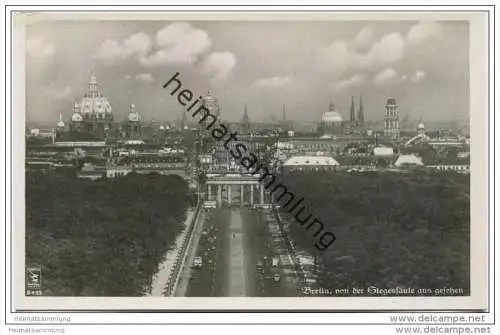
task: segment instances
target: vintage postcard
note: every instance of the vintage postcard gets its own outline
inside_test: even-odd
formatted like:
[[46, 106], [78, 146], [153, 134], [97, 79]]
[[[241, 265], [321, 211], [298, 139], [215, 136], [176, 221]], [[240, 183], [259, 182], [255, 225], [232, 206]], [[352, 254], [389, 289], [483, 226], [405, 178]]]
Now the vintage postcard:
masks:
[[14, 221], [12, 227], [13, 308], [18, 311], [76, 310], [261, 311], [485, 310], [488, 306], [488, 84], [487, 13], [167, 13], [94, 13], [18, 12], [13, 19], [13, 127]]

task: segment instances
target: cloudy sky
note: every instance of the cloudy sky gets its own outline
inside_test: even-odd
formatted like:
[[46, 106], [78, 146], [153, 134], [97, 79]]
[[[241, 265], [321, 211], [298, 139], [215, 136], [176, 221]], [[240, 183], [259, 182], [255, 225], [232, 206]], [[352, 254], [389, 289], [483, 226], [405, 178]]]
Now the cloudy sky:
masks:
[[58, 118], [60, 112], [65, 119], [70, 119], [72, 104], [86, 92], [90, 75], [93, 71], [114, 109], [115, 119], [125, 119], [130, 104], [134, 103], [144, 119], [173, 120], [182, 112], [181, 106], [161, 86], [178, 71], [184, 85], [198, 95], [210, 91], [221, 102], [223, 116], [229, 120], [240, 120], [246, 102], [251, 121], [269, 121], [272, 117], [281, 118], [282, 104], [286, 104], [288, 120], [318, 120], [332, 99], [343, 117], [348, 119], [349, 103], [352, 95], [358, 100], [362, 94], [367, 119], [375, 120], [383, 117], [385, 99], [395, 97], [402, 113], [409, 113], [414, 119], [435, 120], [464, 119], [468, 114], [468, 71], [469, 30], [467, 22], [367, 21], [294, 22], [290, 21], [191, 21], [185, 22], [141, 21], [69, 22], [36, 23], [28, 27], [26, 35], [27, 115], [29, 121], [49, 122]]

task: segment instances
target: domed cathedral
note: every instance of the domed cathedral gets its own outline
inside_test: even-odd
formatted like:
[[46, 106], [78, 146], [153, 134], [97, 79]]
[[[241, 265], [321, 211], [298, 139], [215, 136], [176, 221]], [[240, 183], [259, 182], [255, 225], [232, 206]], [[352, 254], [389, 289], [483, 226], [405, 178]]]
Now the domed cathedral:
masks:
[[[192, 128], [196, 128], [200, 130], [203, 137], [211, 138], [211, 130], [206, 130], [206, 126], [212, 122], [212, 118], [205, 119], [205, 124], [200, 124], [199, 121], [202, 117], [201, 115], [194, 117], [189, 116], [189, 118], [186, 117], [186, 113], [183, 113], [183, 119], [182, 123], [185, 130]], [[209, 90], [201, 99], [201, 105], [207, 109], [211, 115], [215, 116], [216, 120], [222, 121], [221, 116], [221, 110], [220, 105], [217, 99], [213, 97]]]
[[318, 128], [318, 132], [320, 136], [338, 135], [342, 134], [342, 128], [343, 118], [336, 110], [333, 100], [329, 105], [328, 111], [323, 113], [322, 116], [321, 121]]
[[221, 116], [220, 106], [217, 100], [212, 96], [210, 91], [208, 91], [206, 95], [202, 97], [202, 105], [208, 109], [212, 115], [215, 115], [219, 120]]
[[73, 108], [73, 113], [70, 125], [70, 131], [73, 136], [82, 139], [98, 139], [103, 140], [106, 138], [109, 131], [113, 126], [113, 120], [112, 107], [108, 100], [103, 94], [97, 82], [97, 80], [94, 74], [92, 74], [88, 88], [88, 92], [84, 94], [79, 103], [75, 101]]
[[142, 134], [141, 127], [141, 121], [139, 113], [137, 112], [135, 104], [131, 104], [129, 109], [129, 113], [127, 117], [127, 121], [125, 127], [125, 135], [128, 140], [136, 140], [141, 139]]

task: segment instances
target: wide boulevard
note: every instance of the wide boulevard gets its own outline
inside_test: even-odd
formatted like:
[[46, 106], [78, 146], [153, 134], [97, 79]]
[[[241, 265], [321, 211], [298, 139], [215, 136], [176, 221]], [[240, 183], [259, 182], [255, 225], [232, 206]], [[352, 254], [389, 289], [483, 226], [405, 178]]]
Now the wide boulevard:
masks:
[[292, 264], [292, 259], [288, 253], [286, 246], [270, 209], [251, 209], [243, 207], [228, 207], [210, 210], [204, 213], [204, 221], [199, 233], [199, 238], [193, 246], [192, 257], [188, 257], [188, 262], [197, 257], [201, 257], [202, 263], [201, 267], [195, 267], [193, 263], [184, 264], [190, 271], [183, 271], [181, 280], [187, 284], [183, 296], [194, 297], [296, 297], [300, 286], [300, 282]]

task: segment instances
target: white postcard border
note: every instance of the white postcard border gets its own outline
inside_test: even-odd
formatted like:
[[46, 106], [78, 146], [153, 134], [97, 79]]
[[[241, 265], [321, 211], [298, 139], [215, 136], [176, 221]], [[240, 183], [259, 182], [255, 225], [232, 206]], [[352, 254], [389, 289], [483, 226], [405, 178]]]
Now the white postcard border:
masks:
[[[13, 125], [12, 143], [13, 159], [12, 163], [13, 181], [12, 197], [13, 203], [12, 213], [13, 241], [7, 237], [7, 248], [12, 244], [14, 255], [14, 274], [12, 283], [15, 290], [15, 299], [12, 306], [14, 310], [105, 310], [146, 310], [199, 309], [204, 307], [217, 310], [234, 309], [246, 310], [251, 309], [306, 310], [363, 310], [368, 308], [372, 310], [427, 310], [486, 309], [488, 305], [488, 224], [488, 202], [486, 198], [488, 183], [487, 114], [488, 106], [487, 63], [485, 59], [488, 43], [486, 39], [487, 27], [479, 13], [472, 14], [456, 13], [451, 14], [441, 13], [398, 13], [396, 19], [470, 19], [470, 58], [471, 148], [471, 249], [471, 297], [385, 298], [376, 297], [370, 298], [254, 298], [154, 298], [149, 297], [131, 298], [99, 298], [83, 297], [69, 298], [47, 297], [24, 297], [24, 180], [23, 176], [24, 166], [24, 61], [24, 39], [14, 38], [13, 45], [15, 68], [13, 86], [13, 106], [11, 115], [15, 116], [11, 121]], [[334, 14], [320, 13], [317, 18], [311, 13], [307, 13], [309, 19], [324, 19], [333, 15], [340, 19], [351, 20], [355, 14], [357, 19], [373, 19], [385, 15], [378, 13], [348, 14]], [[271, 13], [274, 18], [279, 15], [281, 19], [298, 19], [306, 14], [301, 13], [287, 14]], [[184, 20], [200, 19], [199, 14], [184, 14], [176, 13], [175, 16]], [[231, 19], [242, 19], [255, 14], [231, 14]], [[210, 19], [220, 19], [220, 14], [210, 13]], [[13, 31], [16, 35], [22, 32], [22, 28], [18, 27]], [[137, 18], [137, 14], [126, 14], [130, 19]], [[178, 322], [185, 317], [174, 316]], [[164, 16], [172, 14], [155, 14]]]

